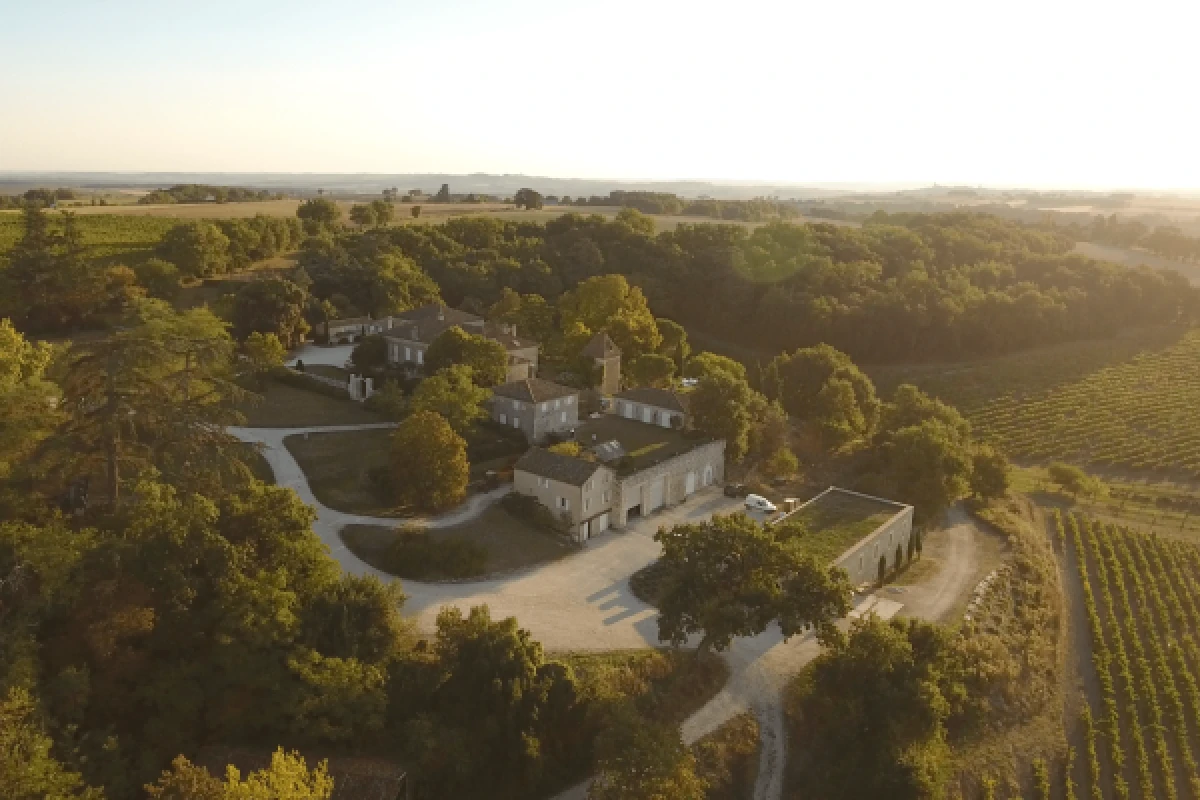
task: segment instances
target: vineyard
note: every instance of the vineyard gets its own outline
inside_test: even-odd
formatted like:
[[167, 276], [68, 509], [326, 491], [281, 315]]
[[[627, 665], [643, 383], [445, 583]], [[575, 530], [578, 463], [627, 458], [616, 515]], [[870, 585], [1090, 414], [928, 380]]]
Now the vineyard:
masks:
[[1056, 513], [1053, 524], [1061, 552], [1072, 555], [1081, 586], [1097, 689], [1078, 721], [1082, 739], [1076, 782], [1068, 779], [1065, 796], [1096, 800], [1138, 798], [1200, 798], [1200, 688], [1195, 677], [1200, 671], [1200, 650], [1194, 638], [1200, 631], [1200, 549], [1182, 542], [1138, 533], [1076, 514], [1064, 517]]
[[1082, 379], [1028, 398], [1008, 394], [968, 414], [982, 438], [992, 440], [1012, 457], [1035, 459], [1062, 459], [1086, 464], [1144, 470], [1182, 472], [1200, 478], [1200, 417], [1195, 413], [1200, 404], [1200, 331], [1193, 331], [1166, 350], [1140, 355], [1123, 364], [1107, 367]]
[[[151, 256], [154, 249], [170, 229], [179, 223], [178, 219], [105, 214], [92, 216], [78, 215], [77, 220], [89, 258], [100, 263], [134, 265]], [[6, 255], [24, 233], [20, 214], [3, 212], [0, 216], [0, 258]], [[56, 213], [49, 213], [52, 230], [62, 229]]]

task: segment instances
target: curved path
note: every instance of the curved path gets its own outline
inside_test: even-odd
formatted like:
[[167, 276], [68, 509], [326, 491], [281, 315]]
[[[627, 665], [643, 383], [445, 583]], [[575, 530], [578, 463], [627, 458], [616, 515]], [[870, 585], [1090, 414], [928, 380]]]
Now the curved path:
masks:
[[[659, 646], [655, 609], [634, 597], [627, 581], [633, 573], [658, 558], [662, 549], [652, 538], [658, 527], [706, 520], [714, 514], [741, 510], [741, 499], [726, 498], [716, 487], [697, 493], [687, 503], [666, 509], [621, 531], [613, 531], [586, 543], [579, 553], [553, 562], [473, 583], [429, 584], [404, 580], [405, 611], [415, 615], [419, 630], [433, 631], [438, 610], [448, 605], [466, 608], [486, 602], [496, 616], [514, 616], [550, 651], [612, 650]], [[781, 693], [788, 679], [818, 654], [819, 646], [812, 636], [795, 637], [785, 642], [776, 625], [762, 635], [738, 639], [724, 655], [732, 675], [726, 687], [682, 724], [683, 740], [690, 745], [738, 714], [751, 710], [759, 721], [762, 744], [755, 800], [778, 800], [781, 796], [786, 741]], [[373, 574], [386, 581], [394, 578], [366, 564], [345, 547], [338, 534], [345, 524], [395, 525], [397, 520], [348, 514], [328, 508], [317, 500], [296, 460], [282, 443], [287, 436], [392, 427], [388, 424], [294, 428], [234, 428], [230, 431], [243, 441], [258, 444], [275, 474], [277, 484], [292, 489], [317, 512], [314, 530], [346, 571], [356, 574]], [[447, 527], [473, 518], [508, 491], [507, 487], [475, 496], [453, 513], [423, 520], [428, 527]], [[951, 569], [943, 568], [927, 582], [933, 592], [948, 599], [956, 596], [960, 570], [970, 575], [973, 549], [967, 544]], [[892, 599], [868, 595], [856, 599], [855, 615], [874, 612], [887, 619], [903, 607]], [[973, 530], [958, 518], [948, 534], [970, 540]], [[586, 798], [587, 782], [560, 794], [556, 800]]]

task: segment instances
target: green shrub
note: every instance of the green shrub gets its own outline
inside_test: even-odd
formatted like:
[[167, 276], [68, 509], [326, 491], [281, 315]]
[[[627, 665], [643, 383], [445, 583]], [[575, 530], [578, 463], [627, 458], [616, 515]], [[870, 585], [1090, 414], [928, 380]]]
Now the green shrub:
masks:
[[571, 526], [569, 519], [566, 515], [560, 517], [540, 503], [535, 497], [514, 492], [510, 492], [501, 499], [500, 505], [513, 516], [540, 528], [556, 533], [563, 534], [568, 532]]

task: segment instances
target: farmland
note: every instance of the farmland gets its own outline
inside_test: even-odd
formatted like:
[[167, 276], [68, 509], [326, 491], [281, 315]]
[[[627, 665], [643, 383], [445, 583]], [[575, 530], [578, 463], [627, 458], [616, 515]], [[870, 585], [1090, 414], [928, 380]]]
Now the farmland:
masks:
[[1200, 777], [1197, 770], [1197, 735], [1200, 731], [1200, 690], [1196, 678], [1200, 653], [1193, 637], [1200, 631], [1200, 587], [1193, 576], [1200, 565], [1200, 550], [1190, 544], [1153, 537], [1076, 514], [1054, 517], [1054, 536], [1080, 585], [1090, 651], [1089, 696], [1078, 721], [1078, 766], [1075, 777], [1080, 797], [1169, 798], [1200, 796]]
[[1165, 350], [1140, 354], [1125, 362], [1105, 367], [1084, 377], [1026, 397], [1012, 391], [968, 413], [981, 437], [994, 441], [1013, 457], [1036, 459], [1063, 459], [1096, 466], [1181, 473], [1200, 478], [1200, 420], [1194, 411], [1200, 404], [1200, 331], [1193, 331]]
[[[97, 263], [134, 265], [150, 257], [154, 249], [166, 234], [179, 220], [173, 219], [108, 214], [101, 216], [79, 216], [78, 221], [85, 249], [89, 258]], [[23, 229], [20, 215], [14, 212], [0, 213], [0, 256], [9, 251], [22, 235]], [[52, 227], [62, 227], [52, 212], [49, 216]]]

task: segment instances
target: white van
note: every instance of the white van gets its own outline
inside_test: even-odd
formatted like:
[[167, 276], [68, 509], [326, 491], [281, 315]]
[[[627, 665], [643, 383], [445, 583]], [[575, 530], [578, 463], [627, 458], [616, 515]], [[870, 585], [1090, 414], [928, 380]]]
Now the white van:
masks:
[[777, 511], [777, 507], [764, 497], [754, 494], [748, 494], [745, 499], [745, 506], [747, 510], [769, 513], [773, 513]]

